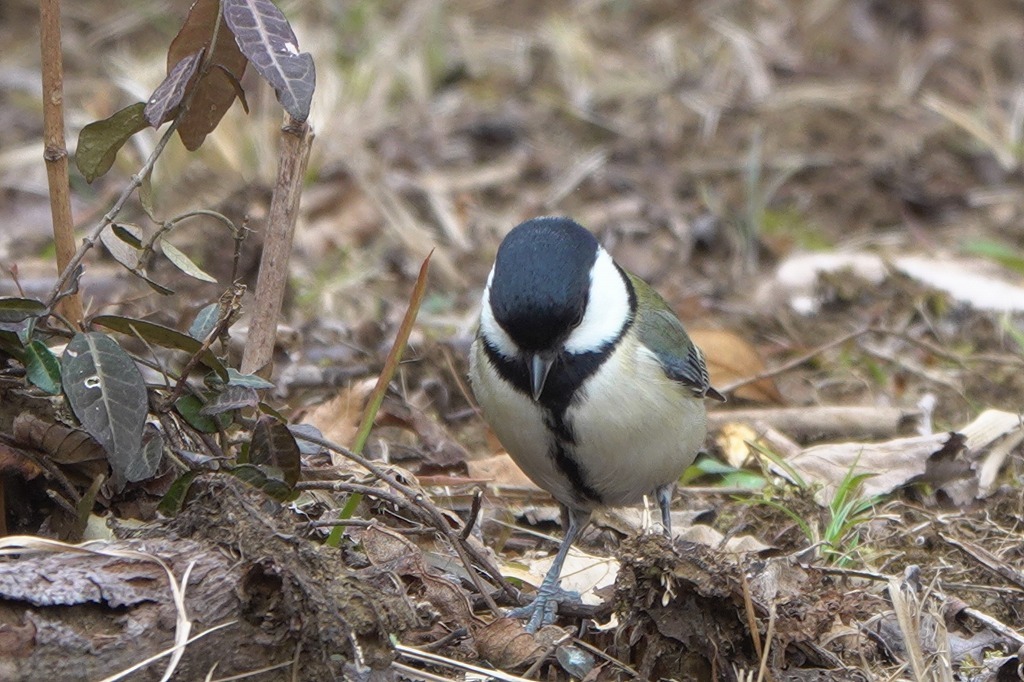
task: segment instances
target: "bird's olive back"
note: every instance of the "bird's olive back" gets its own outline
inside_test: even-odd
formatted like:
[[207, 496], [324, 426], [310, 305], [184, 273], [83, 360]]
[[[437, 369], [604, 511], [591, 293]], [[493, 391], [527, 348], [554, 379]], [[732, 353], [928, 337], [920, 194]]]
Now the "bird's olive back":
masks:
[[598, 242], [589, 231], [568, 218], [537, 218], [522, 223], [507, 235], [498, 250], [490, 293], [490, 301], [495, 319], [524, 351], [538, 352], [555, 348], [581, 320], [586, 308], [590, 282], [590, 275], [598, 250]]

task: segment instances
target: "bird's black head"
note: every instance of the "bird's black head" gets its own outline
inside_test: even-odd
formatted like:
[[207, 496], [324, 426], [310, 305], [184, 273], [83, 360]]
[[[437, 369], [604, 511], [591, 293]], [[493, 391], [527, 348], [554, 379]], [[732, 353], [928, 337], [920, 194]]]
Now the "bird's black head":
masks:
[[544, 217], [523, 222], [507, 234], [497, 253], [489, 296], [494, 318], [522, 350], [530, 352], [541, 352], [555, 349], [583, 319], [588, 299], [591, 273], [599, 248], [597, 240], [588, 230], [568, 218]]

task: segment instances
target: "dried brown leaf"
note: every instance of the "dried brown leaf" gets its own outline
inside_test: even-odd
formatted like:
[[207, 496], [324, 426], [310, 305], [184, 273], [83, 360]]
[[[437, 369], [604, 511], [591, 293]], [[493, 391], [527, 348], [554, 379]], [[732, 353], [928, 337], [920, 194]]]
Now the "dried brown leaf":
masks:
[[513, 670], [523, 668], [535, 661], [543, 652], [543, 647], [534, 636], [526, 632], [521, 621], [508, 618], [501, 618], [490, 623], [477, 631], [476, 636], [477, 651], [481, 659], [500, 670]]
[[438, 420], [406, 402], [395, 400], [386, 400], [378, 414], [376, 421], [377, 426], [397, 426], [415, 433], [419, 440], [427, 462], [437, 467], [448, 468], [465, 463], [469, 457], [466, 450], [447, 430]]
[[23, 412], [15, 417], [12, 430], [14, 438], [19, 441], [45, 452], [53, 462], [65, 465], [96, 461], [103, 462], [102, 469], [106, 469], [107, 454], [99, 444], [85, 431], [41, 418], [29, 412]]
[[[356, 434], [366, 401], [373, 389], [377, 379], [370, 378], [351, 385], [329, 400], [313, 407], [302, 417], [302, 423], [315, 427], [322, 433], [324, 438], [333, 442], [344, 444], [351, 443]], [[335, 455], [331, 455], [337, 465], [349, 461]]]
[[944, 433], [896, 439], [881, 443], [859, 443], [855, 442], [819, 445], [807, 449], [786, 461], [806, 482], [822, 486], [815, 492], [815, 500], [824, 506], [828, 505], [848, 475], [872, 474], [862, 484], [861, 494], [865, 497], [886, 494], [911, 483], [928, 477], [936, 488], [972, 474], [969, 464], [961, 456], [964, 438], [958, 433]]
[[220, 8], [220, 0], [198, 0], [192, 6], [181, 28], [168, 49], [168, 73], [172, 71], [177, 64], [187, 57], [205, 49], [210, 56], [210, 64], [214, 67], [201, 72], [188, 110], [181, 116], [178, 132], [186, 148], [193, 151], [201, 145], [207, 135], [214, 130], [237, 96], [236, 83], [243, 77], [248, 61], [238, 48], [233, 34], [224, 21], [220, 23], [214, 45], [213, 35]]
[[508, 454], [504, 453], [485, 458], [471, 460], [466, 463], [468, 474], [471, 478], [485, 480], [495, 487], [505, 487], [528, 488], [536, 490], [541, 490], [522, 471], [515, 463]]
[[15, 475], [20, 477], [25, 480], [31, 480], [43, 473], [43, 469], [36, 464], [18, 449], [0, 441], [0, 473], [6, 476]]

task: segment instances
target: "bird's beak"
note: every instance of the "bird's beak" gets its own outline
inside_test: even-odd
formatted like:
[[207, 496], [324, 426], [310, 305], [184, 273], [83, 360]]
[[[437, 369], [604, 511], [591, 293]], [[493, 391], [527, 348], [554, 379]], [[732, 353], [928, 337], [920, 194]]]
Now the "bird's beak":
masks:
[[540, 354], [534, 354], [531, 359], [530, 366], [530, 376], [533, 399], [537, 402], [542, 393], [546, 380], [554, 361], [554, 357], [546, 357]]

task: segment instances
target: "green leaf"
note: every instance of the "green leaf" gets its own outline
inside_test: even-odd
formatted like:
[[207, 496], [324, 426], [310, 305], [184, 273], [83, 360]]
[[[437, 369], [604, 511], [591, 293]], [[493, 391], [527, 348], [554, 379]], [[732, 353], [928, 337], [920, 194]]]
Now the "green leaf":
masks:
[[111, 338], [99, 332], [77, 333], [65, 350], [62, 363], [62, 378], [63, 388], [73, 412], [83, 427], [106, 451], [116, 481], [130, 480], [127, 473], [139, 471], [138, 461], [142, 456], [142, 439], [148, 407], [147, 392], [141, 373], [132, 358]]
[[161, 239], [161, 248], [164, 255], [180, 270], [187, 275], [199, 280], [214, 283], [218, 282], [215, 278], [204, 271], [197, 265], [184, 253], [165, 239]]
[[295, 499], [298, 494], [292, 487], [263, 468], [252, 464], [244, 464], [227, 468], [228, 472], [252, 486], [265, 492], [272, 497], [281, 501], [289, 501]]
[[58, 395], [61, 391], [61, 376], [60, 363], [56, 357], [45, 344], [38, 340], [33, 340], [25, 346], [24, 363], [29, 381], [50, 395]]
[[256, 375], [250, 374], [243, 374], [233, 368], [227, 368], [229, 378], [228, 385], [235, 386], [249, 387], [257, 390], [274, 388], [275, 384]]
[[147, 216], [155, 223], [160, 223], [155, 214], [153, 199], [152, 174], [152, 169], [142, 179], [138, 193], [139, 200], [142, 207]]
[[189, 329], [189, 335], [197, 340], [202, 341], [212, 332], [220, 318], [221, 308], [219, 301], [208, 305], [201, 309]]
[[259, 398], [255, 390], [247, 387], [227, 387], [216, 395], [200, 410], [200, 415], [213, 416], [240, 409], [257, 407], [259, 403]]
[[142, 448], [139, 457], [133, 460], [125, 472], [125, 476], [129, 482], [143, 481], [151, 478], [156, 475], [163, 456], [163, 437], [157, 428], [151, 424], [147, 424], [144, 431]]
[[1020, 273], [1024, 273], [1024, 253], [1019, 249], [995, 240], [979, 238], [968, 240], [964, 245], [964, 250], [968, 253], [990, 259]]
[[282, 472], [284, 482], [290, 487], [294, 487], [300, 477], [300, 453], [299, 448], [287, 425], [269, 416], [261, 416], [257, 421], [250, 443], [249, 462], [255, 465], [267, 465], [275, 467]]
[[753, 490], [759, 490], [765, 487], [768, 482], [764, 476], [758, 473], [744, 470], [739, 470], [722, 476], [721, 485], [727, 487], [741, 488]]
[[301, 453], [305, 455], [316, 455], [323, 451], [323, 447], [306, 439], [312, 437], [322, 440], [324, 439], [322, 432], [314, 426], [309, 424], [294, 424], [289, 426], [289, 429], [296, 438]]
[[[175, 349], [193, 356], [201, 351], [202, 345], [199, 341], [174, 329], [146, 321], [113, 315], [102, 315], [93, 318], [92, 323], [97, 325], [135, 337], [136, 335], [153, 344], [161, 347]], [[226, 368], [211, 350], [207, 350], [199, 355], [200, 362], [215, 372], [226, 382], [229, 378]]]
[[315, 86], [315, 68], [312, 55], [298, 52], [298, 40], [286, 17], [271, 0], [223, 0], [223, 16], [227, 25], [234, 34], [237, 45], [260, 75], [273, 87], [282, 106], [297, 122], [305, 121], [308, 115]]
[[139, 277], [156, 292], [162, 295], [172, 295], [176, 292], [170, 288], [156, 282], [150, 278], [144, 273], [140, 271], [135, 271], [134, 274]]
[[168, 71], [167, 75], [153, 93], [147, 103], [145, 114], [146, 118], [153, 127], [157, 128], [163, 123], [174, 118], [177, 114], [181, 104], [206, 51], [202, 49], [193, 54], [186, 56]]
[[106, 119], [92, 123], [84, 127], [79, 136], [75, 160], [78, 168], [88, 183], [105, 174], [112, 166], [120, 149], [133, 135], [146, 128], [148, 124], [144, 116], [145, 102], [138, 102], [119, 111]]
[[17, 334], [12, 331], [0, 330], [0, 352], [5, 353], [23, 363], [24, 365], [25, 349]]
[[679, 481], [679, 485], [687, 485], [705, 476], [726, 476], [735, 473], [739, 470], [710, 456], [702, 455], [689, 467], [685, 470]]
[[199, 397], [192, 395], [186, 395], [179, 398], [175, 404], [175, 408], [183, 419], [192, 427], [203, 433], [217, 433], [222, 428], [226, 428], [231, 422], [230, 415], [223, 413], [213, 416], [201, 413], [206, 404]]
[[40, 315], [46, 310], [46, 306], [38, 300], [21, 298], [7, 297], [0, 297], [0, 323], [16, 323], [21, 322], [28, 318]]
[[157, 507], [158, 511], [167, 516], [174, 516], [182, 509], [186, 497], [193, 481], [198, 476], [200, 472], [190, 471], [177, 478], [172, 484], [161, 500]]
[[275, 419], [282, 423], [287, 423], [288, 419], [276, 409], [265, 402], [259, 402], [258, 409], [262, 415], [266, 415]]

